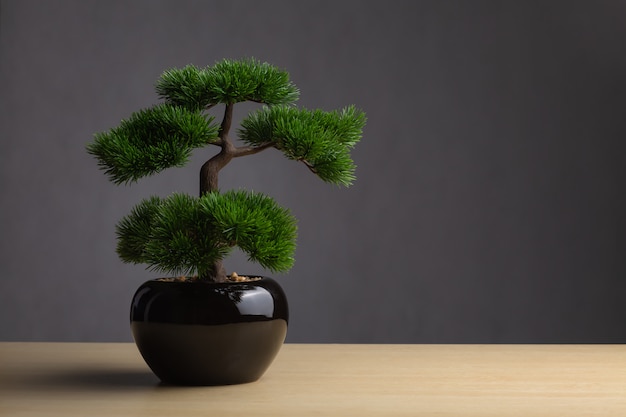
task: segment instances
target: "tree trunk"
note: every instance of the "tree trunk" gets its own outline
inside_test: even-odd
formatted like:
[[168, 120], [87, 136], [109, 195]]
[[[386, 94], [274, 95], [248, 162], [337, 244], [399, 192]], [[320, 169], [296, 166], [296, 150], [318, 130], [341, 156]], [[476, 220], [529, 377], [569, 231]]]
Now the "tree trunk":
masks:
[[225, 268], [224, 268], [222, 260], [217, 260], [213, 265], [211, 269], [203, 274], [200, 274], [198, 278], [200, 281], [221, 283], [227, 281], [228, 277]]
[[222, 151], [203, 164], [200, 173], [200, 196], [210, 192], [219, 191], [218, 178], [218, 174], [221, 169], [232, 160], [234, 156], [233, 153], [232, 144], [229, 143], [222, 146]]
[[[219, 134], [221, 151], [203, 164], [200, 171], [200, 196], [207, 193], [219, 191], [218, 177], [219, 171], [233, 159], [236, 151], [228, 136], [232, 121], [233, 108], [233, 104], [227, 104], [225, 110], [224, 117], [220, 127]], [[210, 270], [203, 272], [199, 271], [199, 279], [204, 281], [213, 282], [223, 282], [227, 281], [227, 275], [221, 259], [215, 262]]]

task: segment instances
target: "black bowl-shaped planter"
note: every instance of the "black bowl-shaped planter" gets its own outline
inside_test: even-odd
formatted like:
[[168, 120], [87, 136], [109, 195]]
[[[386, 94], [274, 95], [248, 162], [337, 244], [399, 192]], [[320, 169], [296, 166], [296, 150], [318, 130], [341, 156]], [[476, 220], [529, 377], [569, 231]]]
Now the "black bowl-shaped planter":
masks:
[[264, 277], [260, 279], [242, 282], [215, 283], [194, 281], [150, 280], [141, 285], [133, 297], [130, 316], [132, 333], [139, 351], [150, 368], [163, 383], [178, 385], [223, 385], [245, 383], [258, 380], [271, 364], [285, 340], [288, 321], [288, 307], [285, 294], [277, 282], [270, 278]]

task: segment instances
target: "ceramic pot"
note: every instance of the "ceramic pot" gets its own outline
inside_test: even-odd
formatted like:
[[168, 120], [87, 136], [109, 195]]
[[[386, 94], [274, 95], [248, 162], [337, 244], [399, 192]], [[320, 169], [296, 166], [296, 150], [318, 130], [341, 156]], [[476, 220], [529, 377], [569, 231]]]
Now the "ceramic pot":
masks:
[[137, 346], [145, 361], [159, 379], [166, 384], [183, 385], [225, 385], [252, 382], [260, 378], [270, 365], [279, 351], [285, 339], [288, 321], [288, 308], [286, 296], [277, 282], [270, 278], [263, 277], [257, 280], [242, 282], [214, 283], [195, 281], [150, 280], [140, 286], [133, 297], [130, 315], [132, 333]]

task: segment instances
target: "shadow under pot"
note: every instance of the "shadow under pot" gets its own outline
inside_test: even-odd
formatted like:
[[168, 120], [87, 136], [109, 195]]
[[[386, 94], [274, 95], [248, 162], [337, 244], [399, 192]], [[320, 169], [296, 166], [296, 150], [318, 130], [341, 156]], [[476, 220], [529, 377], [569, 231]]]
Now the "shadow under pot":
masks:
[[259, 279], [240, 282], [216, 283], [197, 281], [150, 280], [140, 286], [133, 297], [130, 314], [131, 328], [135, 342], [143, 358], [154, 373], [163, 383], [175, 385], [230, 385], [256, 381], [264, 374], [278, 353], [286, 337], [288, 318], [288, 306], [285, 293], [276, 281], [266, 276]]

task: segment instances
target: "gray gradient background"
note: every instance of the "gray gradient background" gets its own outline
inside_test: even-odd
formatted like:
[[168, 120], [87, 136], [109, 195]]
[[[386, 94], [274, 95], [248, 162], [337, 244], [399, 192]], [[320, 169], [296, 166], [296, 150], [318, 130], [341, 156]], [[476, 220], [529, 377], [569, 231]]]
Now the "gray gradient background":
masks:
[[[275, 276], [288, 293], [292, 313], [288, 341], [378, 343], [626, 342], [626, 160], [626, 1], [262, 1], [0, 1], [0, 340], [131, 341], [127, 315], [131, 295], [140, 283], [154, 276], [139, 266], [121, 264], [114, 252], [114, 225], [143, 196], [181, 191], [196, 193], [199, 165], [215, 151], [211, 148], [197, 152], [187, 168], [171, 170], [130, 187], [117, 187], [109, 183], [83, 149], [95, 132], [108, 129], [135, 110], [156, 102], [153, 84], [164, 69], [193, 63], [202, 67], [219, 59], [254, 56], [288, 70], [301, 91], [300, 106], [330, 110], [354, 103], [369, 115], [364, 137], [353, 153], [359, 180], [346, 190], [322, 182], [303, 167], [272, 150], [230, 163], [221, 176], [222, 189], [245, 187], [268, 193], [298, 216], [300, 233], [296, 264], [289, 274]], [[227, 268], [242, 273], [264, 273], [238, 253], [226, 261]], [[237, 118], [252, 106], [236, 107]]]

